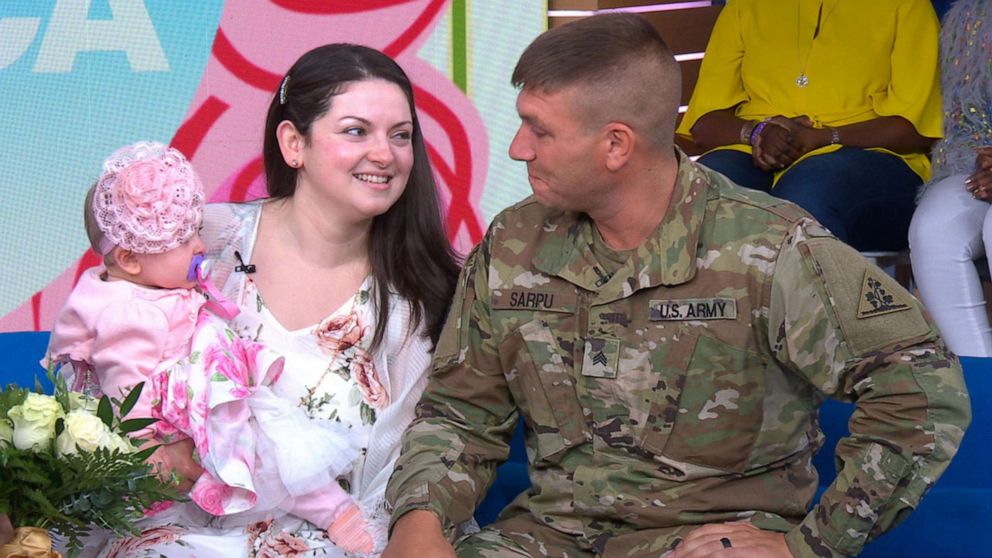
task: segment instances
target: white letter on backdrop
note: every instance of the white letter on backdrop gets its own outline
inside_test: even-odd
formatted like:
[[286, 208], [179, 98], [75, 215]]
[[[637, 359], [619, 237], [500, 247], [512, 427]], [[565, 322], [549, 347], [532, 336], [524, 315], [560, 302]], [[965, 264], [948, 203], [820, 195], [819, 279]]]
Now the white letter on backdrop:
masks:
[[10, 17], [8, 18], [0, 18], [0, 69], [6, 68], [18, 60], [26, 51], [34, 40], [41, 18], [21, 17]]
[[77, 53], [91, 51], [124, 51], [134, 72], [169, 71], [169, 65], [145, 6], [143, 0], [107, 0], [112, 14], [112, 20], [88, 20], [87, 15], [89, 11], [91, 0], [59, 0], [54, 9], [43, 40], [34, 71], [45, 73], [64, 73], [72, 70]]

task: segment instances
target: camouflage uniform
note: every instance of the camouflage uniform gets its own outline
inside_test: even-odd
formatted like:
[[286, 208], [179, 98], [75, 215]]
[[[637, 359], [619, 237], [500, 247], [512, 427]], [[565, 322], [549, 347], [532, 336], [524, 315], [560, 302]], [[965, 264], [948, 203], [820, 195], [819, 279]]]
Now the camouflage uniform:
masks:
[[[958, 361], [948, 353], [918, 303], [894, 281], [790, 204], [734, 185], [722, 176], [695, 165], [682, 154], [672, 204], [659, 228], [610, 275], [595, 254], [595, 228], [587, 216], [545, 208], [529, 198], [501, 213], [467, 261], [451, 313], [435, 355], [432, 379], [403, 443], [403, 452], [387, 491], [397, 517], [412, 509], [433, 509], [452, 538], [455, 525], [470, 518], [508, 452], [507, 443], [520, 413], [525, 420], [531, 489], [518, 497], [492, 526], [457, 543], [460, 555], [657, 556], [674, 547], [689, 530], [706, 523], [747, 520], [764, 529], [784, 531], [794, 556], [856, 555], [865, 543], [904, 518], [948, 465], [970, 420], [970, 408]], [[819, 483], [810, 458], [823, 444], [816, 411], [825, 397], [856, 401], [851, 434], [837, 446], [838, 476], [812, 511], [806, 511]]]

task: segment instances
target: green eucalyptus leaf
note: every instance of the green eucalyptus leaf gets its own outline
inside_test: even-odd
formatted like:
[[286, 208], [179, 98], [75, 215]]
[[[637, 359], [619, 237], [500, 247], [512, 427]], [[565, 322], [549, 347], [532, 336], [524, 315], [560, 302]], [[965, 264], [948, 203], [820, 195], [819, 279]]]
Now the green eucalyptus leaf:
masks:
[[159, 421], [155, 418], [138, 418], [134, 419], [129, 419], [121, 422], [119, 426], [119, 432], [124, 433], [129, 433], [137, 431], [147, 427], [152, 424]]
[[100, 398], [97, 410], [97, 415], [108, 427], [112, 427], [113, 423], [113, 412], [110, 400], [105, 394], [104, 396]]
[[134, 386], [134, 387], [127, 395], [121, 404], [119, 410], [121, 418], [122, 417], [126, 416], [133, 408], [137, 402], [143, 390], [144, 382], [140, 382]]

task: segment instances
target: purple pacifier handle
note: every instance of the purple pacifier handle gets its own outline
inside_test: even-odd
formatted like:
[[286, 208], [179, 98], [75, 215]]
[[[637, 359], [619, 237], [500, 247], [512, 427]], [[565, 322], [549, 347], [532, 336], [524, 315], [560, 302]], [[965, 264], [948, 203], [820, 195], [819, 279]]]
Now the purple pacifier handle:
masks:
[[189, 269], [187, 277], [187, 281], [198, 281], [200, 277], [200, 266], [204, 263], [205, 259], [204, 255], [198, 254], [192, 258]]

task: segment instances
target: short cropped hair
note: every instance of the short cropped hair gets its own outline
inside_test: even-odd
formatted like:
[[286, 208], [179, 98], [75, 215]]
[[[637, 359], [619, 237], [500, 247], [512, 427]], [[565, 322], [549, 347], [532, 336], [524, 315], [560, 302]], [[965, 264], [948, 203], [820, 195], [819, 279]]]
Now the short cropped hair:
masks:
[[681, 93], [681, 72], [669, 47], [650, 23], [638, 15], [622, 13], [592, 15], [549, 30], [536, 38], [521, 55], [512, 75], [511, 82], [517, 88], [549, 94], [568, 89], [577, 92], [576, 99], [588, 129], [597, 129], [610, 121], [622, 122], [651, 139], [655, 147], [666, 148], [672, 146]]

